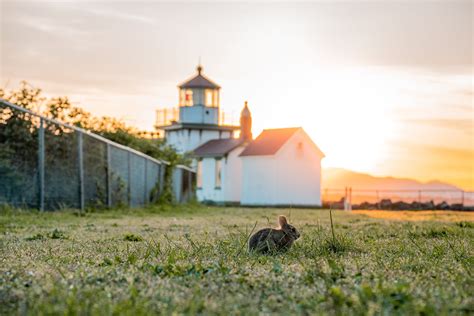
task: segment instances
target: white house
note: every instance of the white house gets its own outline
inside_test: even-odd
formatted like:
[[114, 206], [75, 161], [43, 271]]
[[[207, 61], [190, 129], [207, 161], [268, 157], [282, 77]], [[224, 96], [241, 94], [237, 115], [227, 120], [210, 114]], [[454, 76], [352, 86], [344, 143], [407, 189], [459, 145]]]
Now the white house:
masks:
[[321, 159], [325, 156], [302, 128], [265, 129], [254, 141], [250, 143], [240, 155], [242, 162], [242, 187], [240, 204], [245, 205], [306, 206], [321, 206]]
[[200, 145], [212, 139], [231, 138], [234, 136], [234, 132], [240, 128], [239, 126], [223, 125], [219, 125], [220, 109], [220, 86], [216, 84], [202, 74], [202, 67], [199, 65], [195, 76], [178, 86], [179, 90], [179, 120], [165, 126], [157, 126], [158, 129], [164, 130], [166, 142], [174, 147], [178, 153], [190, 152]]

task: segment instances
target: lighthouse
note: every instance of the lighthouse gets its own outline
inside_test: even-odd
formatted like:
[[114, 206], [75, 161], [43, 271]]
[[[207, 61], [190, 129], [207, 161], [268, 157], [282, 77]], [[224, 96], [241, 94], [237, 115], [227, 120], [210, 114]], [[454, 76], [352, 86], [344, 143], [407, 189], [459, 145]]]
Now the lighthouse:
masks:
[[220, 109], [220, 86], [209, 79], [203, 73], [203, 67], [199, 64], [196, 69], [197, 72], [194, 76], [178, 86], [179, 94], [179, 119], [173, 122], [169, 125], [158, 127], [165, 132], [166, 143], [174, 147], [177, 152], [184, 153], [191, 151], [210, 140], [219, 139], [229, 139], [234, 137], [234, 132], [240, 129], [240, 126], [224, 125], [219, 125]]

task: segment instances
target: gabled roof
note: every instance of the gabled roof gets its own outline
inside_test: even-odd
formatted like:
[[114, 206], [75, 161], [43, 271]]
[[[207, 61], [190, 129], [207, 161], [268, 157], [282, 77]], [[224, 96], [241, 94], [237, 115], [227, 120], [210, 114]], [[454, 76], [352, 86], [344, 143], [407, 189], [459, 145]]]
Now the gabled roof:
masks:
[[240, 155], [241, 156], [253, 156], [268, 155], [272, 155], [276, 154], [279, 149], [301, 128], [297, 127], [295, 128], [291, 128], [269, 129], [265, 130], [253, 141], [248, 145]]
[[198, 73], [197, 75], [178, 86], [179, 88], [183, 89], [192, 88], [201, 88], [216, 89], [220, 89], [220, 86], [210, 80], [201, 74], [202, 70], [202, 66], [198, 66], [197, 69]]
[[229, 138], [219, 139], [211, 140], [207, 142], [196, 148], [193, 152], [195, 156], [202, 157], [216, 157], [223, 156], [227, 154], [245, 142], [243, 139]]

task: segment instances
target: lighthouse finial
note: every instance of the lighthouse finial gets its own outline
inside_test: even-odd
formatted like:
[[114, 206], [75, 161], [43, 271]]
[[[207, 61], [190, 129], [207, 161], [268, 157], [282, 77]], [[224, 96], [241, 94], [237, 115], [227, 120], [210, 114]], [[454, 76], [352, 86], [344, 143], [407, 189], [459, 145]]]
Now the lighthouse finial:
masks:
[[201, 56], [199, 56], [197, 69], [199, 76], [201, 73], [203, 68], [201, 64]]

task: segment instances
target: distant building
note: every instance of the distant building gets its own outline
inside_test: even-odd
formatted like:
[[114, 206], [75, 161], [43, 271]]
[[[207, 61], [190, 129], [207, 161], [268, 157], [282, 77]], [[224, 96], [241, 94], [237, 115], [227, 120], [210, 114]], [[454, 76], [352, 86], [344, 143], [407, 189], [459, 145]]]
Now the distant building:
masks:
[[[254, 141], [252, 135], [252, 117], [246, 101], [240, 116], [240, 126], [226, 125], [219, 124], [220, 111], [219, 98], [220, 87], [202, 75], [202, 67], [198, 66], [197, 75], [179, 86], [179, 119], [159, 128], [165, 131], [166, 142], [182, 153], [190, 152], [194, 155], [197, 172], [196, 194], [199, 201], [226, 204], [289, 206], [321, 206], [321, 159], [325, 156], [302, 128], [265, 129]], [[240, 130], [239, 138], [235, 138], [236, 130]]]

